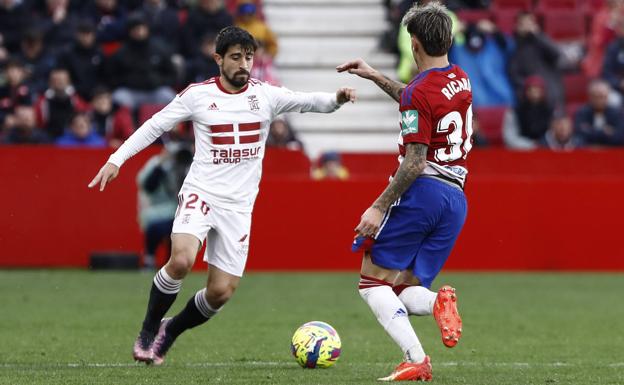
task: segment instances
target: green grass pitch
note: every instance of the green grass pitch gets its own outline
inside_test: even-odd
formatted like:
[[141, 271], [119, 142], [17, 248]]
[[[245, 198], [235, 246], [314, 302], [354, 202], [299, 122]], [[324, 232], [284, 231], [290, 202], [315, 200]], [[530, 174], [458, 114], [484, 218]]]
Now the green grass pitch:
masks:
[[[366, 384], [374, 384], [376, 378], [387, 374], [401, 359], [400, 351], [380, 327], [355, 289], [358, 277], [356, 273], [250, 273], [245, 276], [237, 293], [218, 316], [206, 324], [182, 335], [170, 352], [163, 367], [150, 367], [134, 364], [131, 358], [131, 347], [143, 317], [152, 274], [78, 271], [34, 271], [0, 270], [0, 384]], [[433, 364], [434, 384], [542, 384], [624, 384], [624, 276], [613, 274], [452, 274], [440, 276], [433, 286], [450, 283], [458, 288], [460, 310], [464, 319], [464, 337], [455, 349], [447, 349], [442, 344], [432, 317], [412, 318], [412, 322]], [[297, 366], [289, 351], [290, 337], [299, 324], [312, 320], [326, 321], [337, 329], [343, 341], [342, 357], [331, 369], [303, 369]], [[173, 311], [178, 311], [205, 280], [204, 274], [194, 274], [185, 281]]]

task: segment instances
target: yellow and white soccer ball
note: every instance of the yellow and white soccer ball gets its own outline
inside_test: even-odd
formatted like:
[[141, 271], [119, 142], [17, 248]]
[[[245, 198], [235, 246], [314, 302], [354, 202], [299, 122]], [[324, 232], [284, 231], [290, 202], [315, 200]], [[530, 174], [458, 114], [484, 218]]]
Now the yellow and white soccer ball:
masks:
[[292, 338], [291, 346], [291, 350], [299, 365], [305, 368], [326, 368], [335, 364], [339, 357], [341, 352], [341, 341], [339, 336], [335, 329], [330, 325], [324, 322], [318, 321], [313, 321], [304, 324], [296, 330]]

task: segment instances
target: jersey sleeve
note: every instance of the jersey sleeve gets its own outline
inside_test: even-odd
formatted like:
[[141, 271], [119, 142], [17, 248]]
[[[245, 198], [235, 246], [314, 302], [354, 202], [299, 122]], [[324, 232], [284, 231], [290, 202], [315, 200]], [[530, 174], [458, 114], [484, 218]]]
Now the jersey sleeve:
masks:
[[410, 95], [405, 95], [409, 100], [402, 98], [401, 109], [401, 133], [404, 144], [411, 143], [420, 143], [430, 145], [432, 134], [432, 116], [431, 109], [427, 101], [425, 94], [419, 89], [414, 89]]
[[164, 133], [169, 131], [179, 123], [188, 120], [192, 118], [193, 102], [192, 92], [188, 91], [178, 95], [167, 105], [160, 111], [155, 114], [140, 127], [121, 145], [117, 151], [110, 156], [108, 162], [120, 167], [127, 160], [148, 146]]
[[341, 105], [337, 103], [335, 94], [323, 92], [295, 92], [283, 87], [278, 87], [267, 85], [267, 90], [273, 106], [274, 106], [274, 115], [278, 115], [287, 112], [314, 112], [329, 113], [338, 109]]

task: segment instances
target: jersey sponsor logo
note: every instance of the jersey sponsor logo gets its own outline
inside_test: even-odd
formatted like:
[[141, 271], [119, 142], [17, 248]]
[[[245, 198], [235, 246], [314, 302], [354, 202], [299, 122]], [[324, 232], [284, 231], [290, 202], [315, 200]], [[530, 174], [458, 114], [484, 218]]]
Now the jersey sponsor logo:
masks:
[[242, 160], [246, 160], [258, 158], [262, 148], [263, 147], [259, 146], [254, 148], [236, 149], [210, 149], [213, 159], [213, 164], [239, 164]]
[[462, 91], [471, 91], [471, 86], [470, 81], [466, 78], [460, 78], [460, 79], [449, 81], [445, 87], [441, 89], [442, 94], [449, 100], [450, 100], [458, 93]]
[[418, 133], [418, 110], [407, 110], [402, 112], [402, 119], [401, 132], [403, 136], [410, 134]]
[[208, 110], [219, 110], [219, 109], [215, 102], [213, 102], [208, 108]]
[[251, 95], [247, 97], [248, 99], [249, 106], [251, 111], [257, 111], [260, 109], [259, 105], [259, 101], [256, 95]]

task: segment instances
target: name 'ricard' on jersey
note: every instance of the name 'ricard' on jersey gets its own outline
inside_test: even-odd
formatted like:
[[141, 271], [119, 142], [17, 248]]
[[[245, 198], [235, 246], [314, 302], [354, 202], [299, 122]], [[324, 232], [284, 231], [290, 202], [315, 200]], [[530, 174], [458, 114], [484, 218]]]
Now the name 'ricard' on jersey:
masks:
[[305, 93], [295, 92], [252, 79], [238, 93], [230, 93], [221, 84], [218, 77], [201, 83], [191, 84], [163, 109], [146, 122], [110, 157], [109, 162], [118, 166], [151, 143], [166, 131], [170, 130], [180, 122], [189, 120], [193, 122], [196, 149], [193, 162], [184, 183], [185, 187], [196, 189], [208, 198], [209, 204], [238, 211], [251, 212], [258, 190], [266, 142], [271, 121], [279, 114], [287, 112], [332, 112], [339, 108], [335, 94], [319, 92]]
[[[471, 86], [469, 78], [460, 78], [458, 79], [449, 81], [444, 88], [441, 89], [442, 94], [450, 101], [456, 94], [462, 91], [471, 91]], [[449, 74], [452, 78], [456, 78], [456, 74]]]

